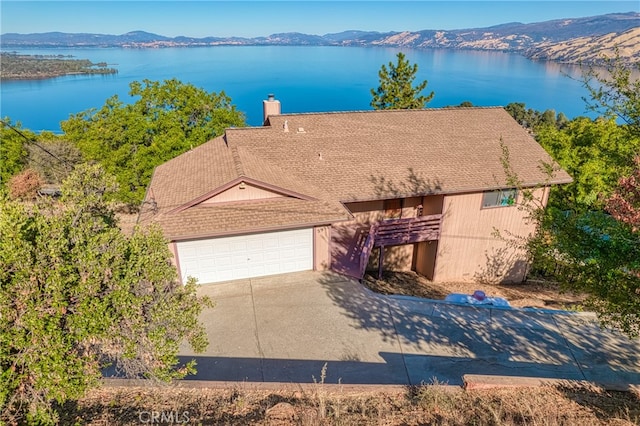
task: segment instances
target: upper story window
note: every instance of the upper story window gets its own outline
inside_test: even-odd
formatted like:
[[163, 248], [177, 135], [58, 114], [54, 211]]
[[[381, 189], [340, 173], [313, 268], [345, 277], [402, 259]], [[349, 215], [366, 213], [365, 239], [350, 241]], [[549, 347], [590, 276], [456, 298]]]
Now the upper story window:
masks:
[[516, 205], [515, 204], [517, 197], [517, 189], [500, 189], [502, 190], [487, 191], [483, 193], [482, 208], [486, 208], [508, 206]]

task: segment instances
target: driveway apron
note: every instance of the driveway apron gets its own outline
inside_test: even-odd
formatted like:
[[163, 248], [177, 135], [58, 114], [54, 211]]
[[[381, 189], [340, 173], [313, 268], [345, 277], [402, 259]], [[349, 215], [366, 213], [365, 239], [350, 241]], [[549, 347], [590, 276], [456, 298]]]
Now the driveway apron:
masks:
[[211, 343], [204, 354], [195, 354], [184, 346], [181, 351], [182, 358], [198, 360], [198, 373], [192, 379], [200, 380], [311, 383], [316, 382], [354, 384], [403, 384], [446, 383], [460, 386], [464, 374], [518, 376], [589, 381], [613, 385], [640, 384], [640, 341], [598, 328], [594, 315], [573, 313], [469, 306], [402, 296], [386, 296], [373, 293], [358, 282], [332, 273], [305, 272], [200, 286], [199, 292], [210, 296], [217, 305], [201, 315]]

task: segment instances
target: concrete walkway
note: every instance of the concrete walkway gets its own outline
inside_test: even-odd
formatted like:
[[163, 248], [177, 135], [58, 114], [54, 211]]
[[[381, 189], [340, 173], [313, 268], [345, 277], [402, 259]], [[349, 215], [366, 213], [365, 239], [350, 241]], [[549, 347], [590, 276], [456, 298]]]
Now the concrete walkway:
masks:
[[311, 383], [322, 380], [323, 368], [326, 364], [324, 383], [365, 384], [406, 384], [439, 383], [462, 385], [462, 375], [519, 376], [555, 379], [584, 380], [617, 388], [640, 384], [640, 340], [630, 340], [621, 335], [599, 329], [592, 314], [542, 312], [527, 310], [466, 306], [415, 298], [375, 294], [357, 282], [332, 273], [307, 272], [202, 286], [200, 292], [212, 297], [217, 306], [202, 315], [211, 342], [205, 354], [194, 354], [184, 347], [180, 355], [198, 360], [198, 374], [192, 378], [198, 380]]

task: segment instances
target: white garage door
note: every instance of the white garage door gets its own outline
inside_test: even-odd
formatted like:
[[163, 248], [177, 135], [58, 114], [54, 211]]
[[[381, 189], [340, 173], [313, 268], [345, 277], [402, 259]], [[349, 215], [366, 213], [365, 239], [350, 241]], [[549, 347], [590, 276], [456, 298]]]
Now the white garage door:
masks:
[[312, 229], [294, 230], [200, 240], [176, 243], [181, 274], [184, 282], [188, 276], [196, 277], [200, 284], [286, 273], [313, 269], [313, 234]]

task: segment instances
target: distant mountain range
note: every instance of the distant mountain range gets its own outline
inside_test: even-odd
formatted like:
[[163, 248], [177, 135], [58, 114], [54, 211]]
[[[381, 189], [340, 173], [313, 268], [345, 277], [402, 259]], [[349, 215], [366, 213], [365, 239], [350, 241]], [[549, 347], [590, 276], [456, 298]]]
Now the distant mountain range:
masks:
[[454, 30], [429, 30], [379, 33], [353, 30], [319, 36], [299, 33], [283, 33], [253, 38], [231, 37], [168, 37], [141, 31], [135, 31], [120, 35], [54, 32], [29, 34], [8, 33], [0, 35], [0, 48], [5, 49], [31, 47], [59, 47], [63, 48], [82, 47], [160, 48], [167, 47], [189, 47], [231, 45], [342, 46], [372, 46], [418, 48], [436, 48], [515, 52], [532, 59], [569, 63], [598, 63], [603, 55], [612, 56], [616, 47], [623, 60], [640, 61], [640, 13], [630, 12], [582, 18], [561, 19], [529, 24], [517, 23], [508, 23], [490, 27]]

